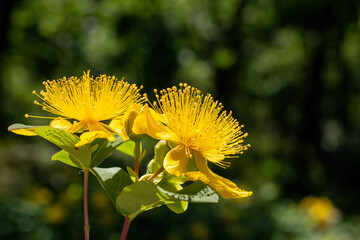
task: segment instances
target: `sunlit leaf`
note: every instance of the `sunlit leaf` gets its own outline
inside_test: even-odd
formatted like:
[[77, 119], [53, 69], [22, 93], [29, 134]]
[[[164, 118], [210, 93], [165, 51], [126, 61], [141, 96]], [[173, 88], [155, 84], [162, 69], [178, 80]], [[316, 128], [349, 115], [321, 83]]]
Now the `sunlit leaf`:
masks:
[[78, 147], [75, 147], [75, 144], [79, 141], [79, 137], [74, 134], [70, 133], [66, 131], [48, 126], [28, 126], [20, 124], [13, 124], [7, 129], [10, 131], [16, 129], [24, 129], [29, 131], [35, 133], [41, 137], [56, 145], [70, 154], [77, 166], [82, 166], [82, 169], [90, 168], [91, 164], [91, 153], [87, 145], [82, 146]]
[[[165, 171], [155, 177], [154, 181], [158, 186], [167, 191], [175, 193], [182, 189], [181, 183], [182, 185], [188, 179], [185, 177], [177, 177], [170, 174]], [[147, 173], [152, 174], [156, 172], [163, 164], [164, 159], [166, 155], [170, 149], [166, 141], [162, 140], [155, 145], [154, 151], [155, 155], [154, 154], [154, 159], [150, 161], [147, 167]], [[176, 213], [180, 213], [185, 212], [188, 206], [188, 202], [182, 201], [178, 201], [178, 202], [167, 204], [166, 205], [169, 209]]]
[[[181, 178], [176, 179], [176, 176], [173, 180], [175, 181], [170, 181], [171, 179], [172, 178], [168, 176], [171, 174], [167, 174], [165, 171], [164, 176], [160, 182], [156, 185], [159, 187], [163, 190], [173, 193], [177, 192], [182, 189], [182, 188], [181, 184], [185, 182], [185, 181], [179, 179]], [[170, 210], [176, 213], [180, 213], [185, 212], [188, 206], [188, 202], [184, 201], [173, 202], [175, 203], [166, 204], [166, 205]]]
[[155, 145], [154, 152], [154, 158], [153, 160], [149, 162], [147, 169], [147, 173], [151, 174], [156, 172], [160, 167], [162, 167], [164, 159], [168, 151], [170, 151], [170, 149], [165, 140], [161, 140]]
[[133, 183], [133, 182], [128, 174], [122, 169], [117, 167], [107, 168], [102, 168], [96, 167], [91, 170], [91, 171], [96, 177], [98, 180], [100, 184], [106, 192], [109, 197], [117, 210], [118, 212], [118, 210], [116, 206], [116, 199], [117, 197], [123, 189], [125, 187]]
[[134, 157], [135, 142], [134, 142], [130, 140], [128, 141], [127, 141], [123, 143], [119, 146], [117, 147], [117, 151], [118, 150], [130, 156]]
[[191, 202], [204, 203], [214, 203], [218, 202], [219, 198], [219, 197], [215, 190], [214, 190], [210, 187], [200, 181], [197, 181], [179, 191], [175, 193], [166, 190], [158, 186], [159, 189], [167, 195], [179, 200]]
[[137, 174], [135, 173], [133, 169], [128, 166], [127, 165], [126, 169], [130, 177], [133, 182], [136, 182], [138, 178]]
[[119, 195], [116, 200], [116, 204], [118, 211], [122, 213], [124, 216], [128, 216], [131, 219], [135, 218], [138, 215], [143, 212], [162, 205], [166, 203], [172, 203], [177, 200], [175, 200], [165, 194], [156, 187], [156, 185], [148, 181], [139, 181], [124, 188], [122, 192]]
[[61, 155], [53, 155], [57, 158], [52, 160], [58, 160], [70, 165], [69, 158], [73, 163], [75, 165], [83, 169], [89, 169], [97, 166], [103, 162], [118, 146], [124, 142], [120, 136], [115, 135], [116, 140], [113, 142], [111, 142], [106, 139], [95, 139], [92, 143], [84, 145], [79, 147], [75, 147], [75, 144], [79, 142], [79, 137], [74, 134], [70, 133], [66, 131], [48, 126], [28, 126], [20, 124], [14, 124], [9, 127], [9, 131], [13, 131], [17, 129], [34, 133], [43, 138], [56, 145], [67, 152], [69, 154], [66, 160], [66, 155], [63, 153], [58, 153]]
[[[174, 193], [182, 189], [181, 185], [188, 179], [185, 177], [178, 177], [171, 175], [165, 171], [156, 176], [153, 181], [158, 186], [167, 191]], [[154, 152], [155, 153], [154, 158], [149, 163], [147, 167], [147, 175], [152, 174], [162, 167], [164, 159], [167, 153], [170, 149], [166, 141], [161, 140], [155, 145]], [[187, 210], [188, 202], [182, 201], [172, 203], [166, 204], [169, 209], [176, 213], [181, 213]]]
[[82, 166], [80, 165], [76, 165], [77, 162], [76, 161], [74, 162], [72, 161], [69, 153], [63, 150], [61, 150], [53, 155], [51, 160], [56, 161], [54, 160], [61, 161], [63, 163], [67, 164], [67, 165], [75, 167], [82, 168]]
[[91, 149], [95, 146], [97, 146], [95, 151], [91, 151], [91, 167], [95, 167], [99, 165], [119, 146], [120, 146], [125, 143], [123, 139], [119, 136], [115, 135], [116, 140], [113, 142], [108, 141], [107, 139], [103, 139], [103, 138], [96, 139], [91, 143], [89, 144], [91, 145], [90, 149]]

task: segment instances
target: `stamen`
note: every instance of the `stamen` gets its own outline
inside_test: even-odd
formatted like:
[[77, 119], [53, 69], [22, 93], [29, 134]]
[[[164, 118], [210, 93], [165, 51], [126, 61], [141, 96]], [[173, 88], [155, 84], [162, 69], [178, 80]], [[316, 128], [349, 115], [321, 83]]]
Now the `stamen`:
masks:
[[[25, 113], [25, 118], [34, 118], [49, 119], [54, 119], [58, 117], [49, 117], [41, 116], [37, 116], [26, 114]], [[64, 119], [66, 119], [65, 117]]]

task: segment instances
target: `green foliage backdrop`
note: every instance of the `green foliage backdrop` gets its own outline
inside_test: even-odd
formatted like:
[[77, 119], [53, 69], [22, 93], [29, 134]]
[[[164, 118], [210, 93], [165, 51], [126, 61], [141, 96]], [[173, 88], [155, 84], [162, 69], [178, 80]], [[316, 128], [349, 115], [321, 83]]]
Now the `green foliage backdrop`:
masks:
[[[164, 207], [147, 212], [132, 222], [128, 239], [165, 239], [170, 240], [205, 239], [358, 239], [360, 226], [360, 196], [357, 182], [360, 165], [360, 2], [354, 1], [318, 0], [314, 1], [258, 0], [231, 0], [221, 1], [199, 0], [102, 0], [15, 0], [1, 2], [0, 23], [2, 34], [0, 45], [1, 146], [0, 151], [0, 239], [82, 239], [82, 177], [76, 170], [51, 161], [50, 157], [59, 150], [39, 138], [26, 138], [8, 133], [6, 128], [15, 121], [31, 125], [47, 122], [39, 119], [25, 119], [23, 114], [44, 115], [33, 102], [32, 90], [41, 90], [43, 81], [72, 75], [81, 76], [84, 70], [90, 69], [93, 75], [104, 73], [144, 86], [144, 91], [153, 99], [152, 88], [162, 89], [185, 82], [211, 94], [232, 112], [250, 135], [245, 141], [253, 146], [237, 159], [231, 159], [232, 167], [224, 171], [214, 166], [215, 171], [235, 181], [238, 185], [255, 192], [251, 198], [239, 201], [221, 200], [219, 204], [198, 205], [192, 204], [187, 212], [181, 215], [174, 214]], [[91, 236], [95, 239], [119, 239], [123, 219], [115, 213], [110, 201], [93, 178], [91, 183], [90, 212]], [[302, 200], [310, 195], [327, 197], [333, 203], [335, 215], [332, 222], [320, 225], [307, 213]], [[101, 166], [133, 164], [125, 155], [115, 154]], [[149, 141], [148, 152], [152, 150], [154, 142]]]

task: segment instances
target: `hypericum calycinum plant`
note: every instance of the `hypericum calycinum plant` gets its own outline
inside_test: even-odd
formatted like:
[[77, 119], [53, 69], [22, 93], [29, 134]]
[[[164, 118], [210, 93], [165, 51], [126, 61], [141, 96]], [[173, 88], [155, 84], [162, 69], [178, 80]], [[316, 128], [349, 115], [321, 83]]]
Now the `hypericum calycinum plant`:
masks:
[[[165, 204], [171, 210], [177, 213], [185, 212], [189, 202], [218, 202], [218, 194], [224, 198], [241, 198], [250, 196], [252, 192], [239, 189], [235, 183], [212, 172], [206, 163], [209, 161], [225, 169], [231, 164], [225, 158], [233, 158], [247, 150], [249, 145], [242, 145], [247, 134], [240, 130], [244, 127], [228, 113], [223, 110], [223, 106], [212, 98], [210, 94], [204, 95], [197, 89], [184, 84], [160, 91], [160, 96], [155, 89], [157, 101], [150, 103], [145, 96], [138, 94], [141, 88], [105, 75], [93, 78], [87, 70], [81, 78], [71, 77], [45, 82], [45, 91], [36, 94], [42, 102], [34, 102], [45, 110], [55, 115], [52, 119], [48, 126], [27, 126], [20, 124], [12, 124], [8, 129], [18, 134], [30, 136], [38, 135], [60, 147], [61, 151], [53, 155], [52, 160], [58, 160], [68, 165], [82, 169], [84, 173], [84, 222], [85, 240], [89, 239], [89, 227], [87, 194], [88, 186], [88, 172], [93, 173], [111, 200], [117, 212], [126, 217], [120, 239], [125, 240], [131, 221], [142, 212]], [[98, 167], [115, 149], [134, 157], [134, 169], [127, 167], [126, 171], [118, 167], [104, 168]], [[156, 144], [153, 159], [148, 163], [146, 173], [140, 176], [139, 165], [146, 153], [142, 148], [142, 139], [145, 134], [160, 141]], [[182, 186], [186, 181], [193, 181], [191, 185]], [[106, 119], [110, 124], [103, 123]]]

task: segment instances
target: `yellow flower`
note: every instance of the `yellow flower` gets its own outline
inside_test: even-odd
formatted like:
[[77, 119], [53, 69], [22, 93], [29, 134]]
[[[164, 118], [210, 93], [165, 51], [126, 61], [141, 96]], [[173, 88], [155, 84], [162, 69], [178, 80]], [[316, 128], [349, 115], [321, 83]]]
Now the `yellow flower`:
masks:
[[[94, 79], [87, 70], [81, 78], [73, 77], [44, 82], [45, 90], [39, 93], [33, 92], [44, 102], [40, 103], [36, 101], [34, 103], [41, 106], [43, 110], [47, 111], [56, 115], [61, 116], [51, 121], [50, 126], [68, 131], [72, 133], [86, 131], [80, 135], [80, 142], [75, 145], [80, 146], [91, 142], [97, 138], [106, 138], [110, 141], [115, 141], [114, 133], [119, 134], [122, 138], [127, 138], [126, 134], [102, 122], [103, 121], [121, 117], [133, 103], [140, 103], [144, 101], [139, 92], [141, 88], [137, 88], [135, 84], [130, 84], [122, 80], [120, 81], [113, 76], [100, 75]], [[65, 119], [75, 119], [73, 125]], [[22, 133], [21, 130], [16, 133]]]
[[[242, 190], [237, 187], [235, 183], [212, 172], [207, 165], [207, 160], [224, 168], [229, 166], [229, 162], [224, 162], [225, 158], [234, 157], [235, 154], [240, 154], [247, 149], [249, 145], [242, 145], [243, 139], [248, 134], [243, 134], [241, 130], [242, 126], [231, 116], [231, 112], [227, 113], [223, 111], [221, 103], [215, 102], [210, 94], [203, 96], [200, 91], [185, 84], [180, 84], [180, 90], [175, 87], [160, 91], [161, 96], [157, 95], [157, 102], [154, 102], [154, 109], [158, 114], [153, 113], [141, 114], [135, 119], [132, 131], [136, 134], [147, 134], [157, 139], [163, 139], [167, 140], [172, 148], [167, 154], [164, 160], [164, 169], [175, 176], [186, 176], [189, 180], [194, 181], [199, 180], [212, 187], [224, 198], [238, 198], [251, 196], [252, 192]], [[197, 170], [190, 169], [191, 161], [195, 160]]]
[[336, 222], [338, 213], [336, 208], [333, 205], [330, 199], [326, 197], [319, 197], [307, 196], [301, 201], [300, 205], [305, 211], [309, 213], [314, 220], [321, 226], [324, 227], [331, 224], [332, 223]]

